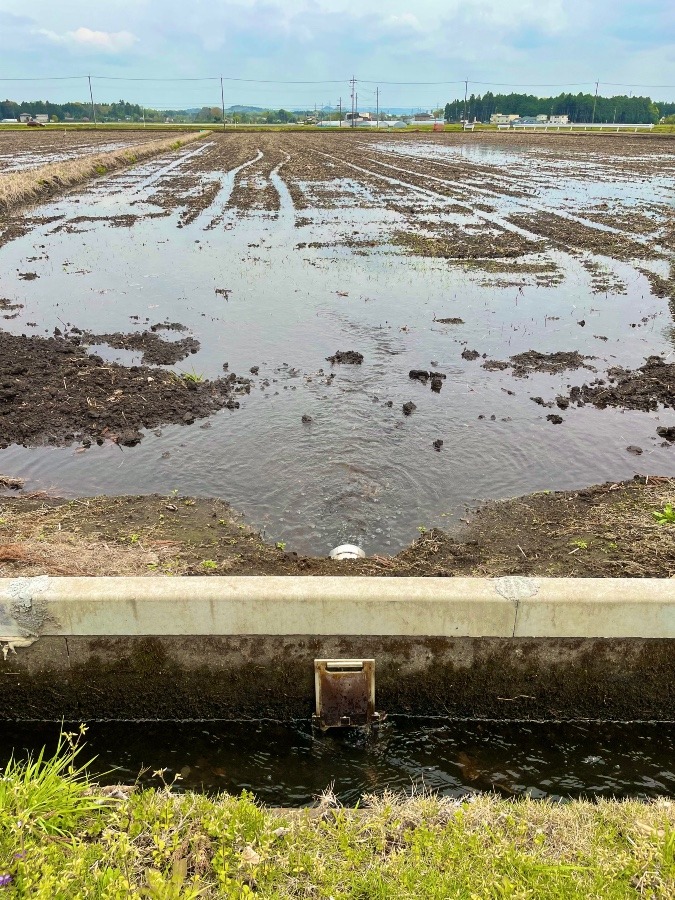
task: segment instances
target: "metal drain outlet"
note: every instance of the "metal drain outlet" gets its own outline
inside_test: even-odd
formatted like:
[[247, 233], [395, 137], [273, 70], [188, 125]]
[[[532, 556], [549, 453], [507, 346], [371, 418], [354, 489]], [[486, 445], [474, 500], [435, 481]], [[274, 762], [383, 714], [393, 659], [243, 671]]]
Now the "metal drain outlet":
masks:
[[314, 725], [323, 730], [340, 727], [368, 726], [382, 721], [384, 717], [375, 711], [375, 659], [325, 659], [314, 661], [316, 709], [312, 719]]

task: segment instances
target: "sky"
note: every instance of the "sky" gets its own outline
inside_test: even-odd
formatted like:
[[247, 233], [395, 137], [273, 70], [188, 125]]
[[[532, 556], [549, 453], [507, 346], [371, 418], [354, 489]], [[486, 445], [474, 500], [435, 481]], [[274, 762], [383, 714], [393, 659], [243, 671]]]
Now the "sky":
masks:
[[[544, 96], [565, 90], [593, 92], [595, 80], [600, 80], [600, 94], [635, 93], [675, 101], [675, 0], [113, 0], [0, 0], [0, 95], [16, 100], [47, 99], [57, 102], [88, 99], [87, 73], [92, 75], [96, 101], [104, 102], [122, 98], [153, 107], [178, 108], [220, 105], [220, 76], [225, 77], [225, 103], [270, 107], [301, 108], [348, 105], [350, 76], [356, 76], [360, 107], [373, 106], [379, 84], [382, 107], [432, 108], [464, 93], [463, 79], [469, 79], [469, 92], [527, 92]], [[169, 79], [211, 79], [191, 82]]]

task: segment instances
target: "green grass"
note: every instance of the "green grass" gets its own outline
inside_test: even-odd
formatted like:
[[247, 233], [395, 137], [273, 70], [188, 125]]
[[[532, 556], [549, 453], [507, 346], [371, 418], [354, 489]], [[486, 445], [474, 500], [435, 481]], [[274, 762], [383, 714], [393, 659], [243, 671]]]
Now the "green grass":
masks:
[[156, 898], [160, 900], [194, 900], [198, 898], [333, 898], [337, 900], [427, 900], [505, 898], [579, 900], [675, 897], [675, 805], [667, 801], [581, 801], [562, 804], [530, 800], [502, 800], [484, 794], [461, 802], [424, 794], [407, 799], [391, 795], [365, 798], [362, 810], [342, 809], [328, 793], [315, 810], [278, 812], [264, 809], [245, 791], [240, 797], [176, 794], [160, 770], [158, 790], [98, 790], [78, 761], [80, 735], [63, 737], [56, 757], [9, 763], [0, 780], [0, 897], [42, 900]]
[[660, 510], [652, 512], [652, 516], [656, 519], [657, 523], [662, 525], [675, 523], [675, 509], [672, 504], [668, 503]]

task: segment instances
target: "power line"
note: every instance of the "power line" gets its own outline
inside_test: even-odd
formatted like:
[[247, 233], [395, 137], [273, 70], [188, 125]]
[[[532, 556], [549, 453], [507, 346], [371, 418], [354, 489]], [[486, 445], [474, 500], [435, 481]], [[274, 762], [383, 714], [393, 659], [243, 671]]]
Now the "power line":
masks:
[[[62, 76], [0, 77], [0, 82], [30, 82], [78, 80], [88, 79], [104, 81], [169, 83], [174, 82], [220, 82], [221, 76], [138, 77], [92, 75], [78, 75]], [[580, 82], [548, 83], [531, 82], [523, 83], [488, 82], [470, 79], [464, 79], [433, 81], [395, 81], [360, 79], [353, 79], [361, 84], [403, 86], [425, 86], [460, 85], [468, 81], [472, 85], [503, 87], [553, 87], [594, 86], [596, 81]], [[258, 79], [223, 76], [221, 81], [238, 83], [291, 85], [315, 85], [342, 84], [350, 79], [298, 80], [268, 79]], [[607, 82], [600, 80], [599, 85], [635, 88], [668, 89], [675, 89], [675, 85]]]
[[[310, 84], [314, 85], [327, 84], [343, 84], [346, 79], [326, 80], [302, 80], [252, 79], [222, 76], [222, 81], [261, 84]], [[155, 82], [192, 81], [218, 81], [221, 77], [179, 78], [172, 77], [168, 78], [133, 78], [114, 76], [92, 76], [100, 80], [134, 82], [144, 82], [148, 81]]]

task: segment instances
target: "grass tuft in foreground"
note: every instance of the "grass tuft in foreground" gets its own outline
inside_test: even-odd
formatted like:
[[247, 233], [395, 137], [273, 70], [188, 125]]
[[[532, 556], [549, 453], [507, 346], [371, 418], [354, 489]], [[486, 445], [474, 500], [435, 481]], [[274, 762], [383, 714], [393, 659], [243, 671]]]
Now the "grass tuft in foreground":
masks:
[[363, 809], [342, 809], [328, 792], [314, 809], [282, 812], [263, 809], [246, 791], [240, 797], [173, 793], [171, 783], [158, 790], [100, 788], [90, 783], [85, 767], [77, 764], [81, 735], [63, 737], [55, 758], [9, 762], [0, 781], [0, 897], [63, 900], [73, 898], [187, 900], [198, 898], [368, 898], [465, 898], [469, 900], [488, 898], [669, 898], [675, 895], [675, 805], [668, 801], [578, 801], [562, 804], [530, 800], [503, 800], [481, 794], [461, 801], [423, 794], [407, 798], [391, 794], [364, 798]]

